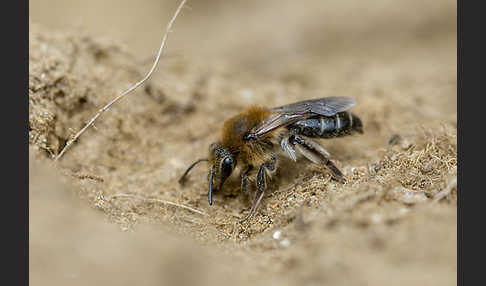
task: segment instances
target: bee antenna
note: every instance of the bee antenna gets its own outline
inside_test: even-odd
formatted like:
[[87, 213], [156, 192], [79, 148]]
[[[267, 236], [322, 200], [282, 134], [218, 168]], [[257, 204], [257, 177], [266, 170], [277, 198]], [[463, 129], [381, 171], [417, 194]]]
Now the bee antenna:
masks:
[[208, 161], [208, 159], [207, 158], [203, 158], [201, 159], [200, 159], [191, 164], [184, 173], [178, 181], [181, 184], [183, 184], [185, 180], [185, 178], [193, 167], [199, 163], [204, 161]]
[[213, 202], [212, 197], [212, 188], [213, 184], [214, 170], [214, 166], [211, 170], [211, 172], [209, 180], [209, 185], [208, 200], [210, 205], [212, 205]]

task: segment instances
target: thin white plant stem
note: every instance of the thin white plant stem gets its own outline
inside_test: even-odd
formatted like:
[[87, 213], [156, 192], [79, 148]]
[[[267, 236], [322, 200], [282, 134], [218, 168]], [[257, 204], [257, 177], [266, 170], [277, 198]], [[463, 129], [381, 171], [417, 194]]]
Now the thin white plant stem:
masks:
[[150, 70], [144, 78], [138, 82], [133, 85], [125, 91], [111, 101], [98, 111], [96, 115], [73, 137], [69, 139], [66, 145], [56, 157], [54, 161], [56, 161], [63, 156], [63, 155], [74, 142], [90, 127], [99, 116], [107, 110], [114, 104], [138, 87], [143, 83], [151, 76], [157, 65], [164, 49], [169, 34], [171, 30], [172, 26], [183, 7], [186, 1], [187, 0], [182, 0], [169, 23], [166, 28], [166, 31], [162, 39], [161, 44], [159, 49], [155, 60]]

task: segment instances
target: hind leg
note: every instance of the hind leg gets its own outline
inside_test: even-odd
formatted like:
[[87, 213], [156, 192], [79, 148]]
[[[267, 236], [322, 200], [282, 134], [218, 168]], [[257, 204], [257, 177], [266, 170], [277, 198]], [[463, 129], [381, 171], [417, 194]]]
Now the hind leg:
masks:
[[344, 176], [342, 173], [334, 164], [328, 157], [330, 156], [328, 152], [319, 144], [313, 140], [309, 138], [299, 135], [294, 135], [290, 138], [290, 142], [295, 146], [298, 151], [311, 161], [317, 164], [323, 164], [331, 170], [335, 179], [341, 182], [345, 182]]

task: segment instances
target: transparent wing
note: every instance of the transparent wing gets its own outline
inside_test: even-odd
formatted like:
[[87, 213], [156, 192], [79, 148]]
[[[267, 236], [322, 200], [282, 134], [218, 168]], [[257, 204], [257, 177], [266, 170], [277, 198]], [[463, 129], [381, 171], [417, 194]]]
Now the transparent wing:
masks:
[[272, 113], [259, 125], [249, 134], [248, 133], [247, 138], [254, 138], [259, 137], [279, 127], [286, 126], [301, 120], [317, 115], [331, 116], [348, 109], [355, 105], [356, 103], [354, 99], [347, 97], [329, 97], [318, 99], [303, 101], [271, 109]]
[[347, 97], [329, 97], [318, 99], [303, 101], [275, 108], [270, 111], [288, 114], [318, 114], [327, 116], [331, 116], [335, 114], [346, 110], [350, 108], [356, 104], [356, 101], [354, 99]]
[[277, 128], [288, 125], [303, 119], [306, 118], [304, 115], [296, 114], [272, 113], [260, 124], [245, 137], [248, 138], [254, 138], [259, 137]]

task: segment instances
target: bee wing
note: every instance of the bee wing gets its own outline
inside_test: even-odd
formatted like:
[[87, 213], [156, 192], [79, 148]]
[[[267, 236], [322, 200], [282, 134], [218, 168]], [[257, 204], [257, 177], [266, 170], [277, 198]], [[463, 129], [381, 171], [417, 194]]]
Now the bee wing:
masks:
[[350, 108], [356, 104], [356, 101], [354, 99], [347, 97], [329, 97], [318, 99], [303, 101], [271, 109], [274, 112], [289, 114], [299, 114], [314, 115], [318, 114], [320, 115], [331, 116], [335, 114], [346, 110]]
[[272, 113], [259, 125], [247, 135], [247, 138], [254, 138], [259, 137], [277, 128], [291, 124], [303, 119], [307, 117], [303, 116], [305, 115], [299, 114]]
[[303, 101], [271, 109], [272, 113], [259, 125], [249, 134], [248, 133], [247, 138], [254, 138], [259, 137], [277, 128], [289, 125], [298, 121], [317, 115], [331, 116], [348, 109], [355, 105], [356, 103], [354, 99], [347, 97], [329, 97], [318, 99]]

